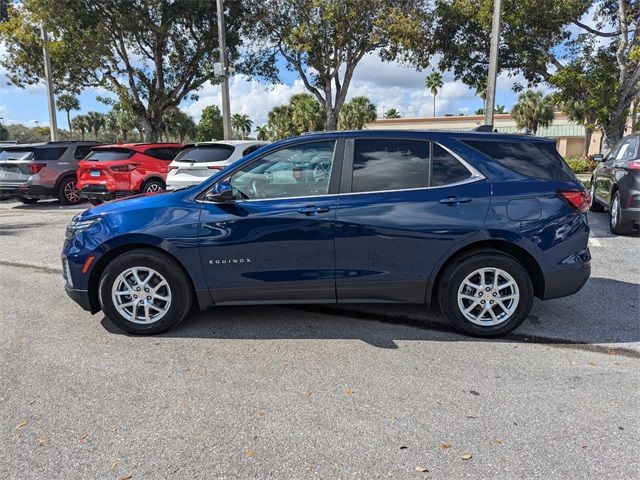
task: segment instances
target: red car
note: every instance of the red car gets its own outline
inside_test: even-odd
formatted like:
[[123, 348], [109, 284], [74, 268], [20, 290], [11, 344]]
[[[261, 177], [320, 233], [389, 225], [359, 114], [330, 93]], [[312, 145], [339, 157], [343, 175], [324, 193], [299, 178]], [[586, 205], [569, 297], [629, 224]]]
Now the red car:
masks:
[[114, 198], [128, 196], [139, 193], [155, 192], [165, 190], [166, 185], [165, 181], [170, 163], [180, 150], [183, 145], [175, 143], [138, 143], [100, 146], [92, 148], [90, 153], [78, 164], [77, 176], [80, 195], [95, 205]]

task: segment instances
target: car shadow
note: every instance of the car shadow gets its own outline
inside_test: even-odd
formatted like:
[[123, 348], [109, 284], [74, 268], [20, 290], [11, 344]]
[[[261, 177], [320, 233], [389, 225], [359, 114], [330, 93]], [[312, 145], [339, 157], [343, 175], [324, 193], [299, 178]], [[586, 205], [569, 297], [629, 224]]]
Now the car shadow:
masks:
[[[370, 304], [366, 305], [308, 305], [219, 307], [191, 314], [177, 327], [159, 336], [162, 337], [255, 340], [293, 339], [318, 340], [359, 339], [373, 346], [393, 349], [398, 347], [397, 341], [417, 340], [450, 341], [488, 341], [458, 334], [449, 327], [437, 309], [421, 305]], [[536, 300], [530, 315], [517, 330], [502, 338], [490, 341], [576, 345], [623, 344], [640, 341], [640, 285], [596, 277], [590, 279], [579, 293], [570, 297], [543, 302]], [[111, 333], [126, 334], [104, 317], [101, 324]], [[631, 356], [640, 357], [640, 353], [632, 349]], [[597, 298], [607, 298], [605, 303]]]
[[[610, 232], [609, 225], [609, 213], [605, 212], [600, 213], [588, 212], [589, 224], [591, 228], [590, 238], [615, 238], [619, 236]], [[636, 227], [628, 236], [633, 237], [640, 237], [640, 228]]]
[[15, 205], [10, 208], [13, 210], [25, 210], [46, 211], [57, 210], [80, 211], [91, 207], [92, 205], [88, 202], [82, 202], [76, 205], [62, 205], [56, 200], [54, 201], [40, 201], [36, 203], [32, 204], [23, 204], [19, 202], [15, 202]]

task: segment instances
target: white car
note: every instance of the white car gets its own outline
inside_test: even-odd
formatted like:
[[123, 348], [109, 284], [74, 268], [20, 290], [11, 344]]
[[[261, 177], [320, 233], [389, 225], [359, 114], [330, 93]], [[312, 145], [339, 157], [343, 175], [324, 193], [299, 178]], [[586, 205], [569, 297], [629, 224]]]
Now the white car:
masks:
[[251, 153], [270, 142], [250, 140], [231, 140], [227, 141], [201, 142], [190, 144], [186, 144], [171, 163], [166, 180], [167, 191], [199, 184], [212, 175], [237, 160]]

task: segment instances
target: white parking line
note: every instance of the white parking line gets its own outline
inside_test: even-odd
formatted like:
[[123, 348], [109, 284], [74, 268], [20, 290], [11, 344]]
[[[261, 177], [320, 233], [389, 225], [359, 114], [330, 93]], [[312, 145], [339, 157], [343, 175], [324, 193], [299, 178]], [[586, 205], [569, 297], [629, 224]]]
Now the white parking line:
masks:
[[590, 246], [597, 247], [602, 247], [602, 245], [598, 239], [593, 237], [590, 237], [588, 242]]

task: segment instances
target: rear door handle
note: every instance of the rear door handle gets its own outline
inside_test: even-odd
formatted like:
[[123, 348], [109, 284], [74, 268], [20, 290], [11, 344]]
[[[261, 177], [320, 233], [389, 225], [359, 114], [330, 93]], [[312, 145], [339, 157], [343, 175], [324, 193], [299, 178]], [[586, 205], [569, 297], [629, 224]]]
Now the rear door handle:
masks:
[[308, 216], [316, 215], [320, 213], [325, 213], [329, 211], [329, 207], [327, 207], [307, 206], [309, 207], [305, 207], [298, 209], [298, 213], [304, 214]]
[[453, 205], [457, 205], [461, 203], [467, 203], [472, 201], [472, 198], [467, 196], [462, 197], [458, 196], [451, 196], [444, 198], [439, 201], [442, 204]]

